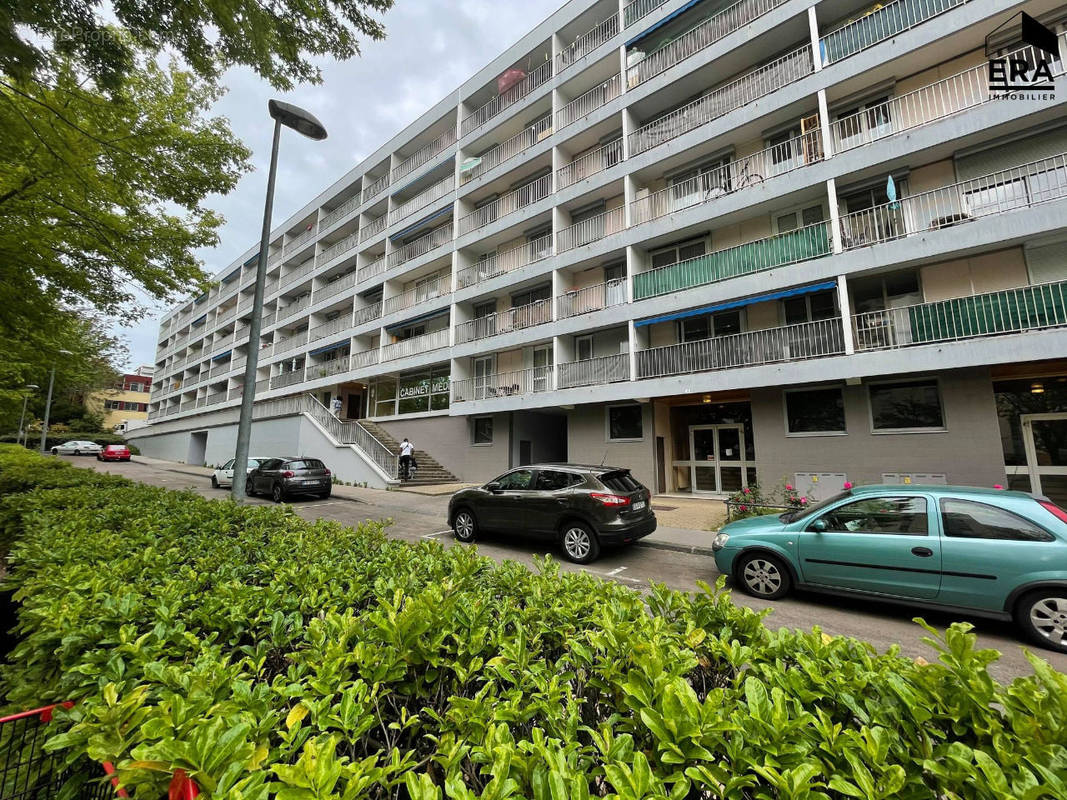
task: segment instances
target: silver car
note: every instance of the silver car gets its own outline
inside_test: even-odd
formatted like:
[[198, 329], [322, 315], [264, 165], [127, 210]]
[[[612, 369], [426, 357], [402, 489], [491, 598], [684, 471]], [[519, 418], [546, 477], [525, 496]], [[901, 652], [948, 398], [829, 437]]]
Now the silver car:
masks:
[[[234, 460], [232, 458], [224, 464], [214, 470], [211, 480], [211, 484], [213, 488], [232, 487]], [[247, 472], [250, 472], [266, 459], [263, 457], [253, 457], [249, 456], [247, 464]]]
[[102, 446], [94, 442], [77, 440], [64, 443], [51, 447], [51, 455], [96, 455], [102, 452]]

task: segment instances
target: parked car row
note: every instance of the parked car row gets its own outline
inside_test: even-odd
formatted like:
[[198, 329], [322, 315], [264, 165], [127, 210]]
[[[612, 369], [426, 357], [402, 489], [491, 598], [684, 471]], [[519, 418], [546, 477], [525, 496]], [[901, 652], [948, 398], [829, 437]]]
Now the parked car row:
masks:
[[[246, 495], [268, 494], [275, 502], [282, 502], [292, 495], [310, 495], [323, 499], [330, 497], [332, 489], [332, 473], [320, 459], [305, 457], [275, 457], [249, 456], [248, 461], [245, 488]], [[210, 483], [213, 488], [232, 487], [234, 476], [234, 458], [214, 470]]]
[[95, 455], [98, 461], [131, 461], [131, 452], [126, 444], [111, 444], [103, 446], [95, 442], [83, 440], [74, 440], [53, 446], [50, 451], [53, 456], [64, 455]]

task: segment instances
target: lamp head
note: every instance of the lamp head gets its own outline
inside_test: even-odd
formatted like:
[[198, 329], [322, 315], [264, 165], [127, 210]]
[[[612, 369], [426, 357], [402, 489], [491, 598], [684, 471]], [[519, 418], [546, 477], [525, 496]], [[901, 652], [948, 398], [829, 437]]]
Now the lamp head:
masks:
[[28, 390], [37, 390], [41, 387], [35, 384], [27, 384], [24, 388]]
[[291, 128], [313, 140], [322, 140], [327, 138], [327, 133], [325, 127], [313, 115], [297, 106], [282, 101], [271, 99], [268, 103], [268, 109], [271, 117], [287, 127]]

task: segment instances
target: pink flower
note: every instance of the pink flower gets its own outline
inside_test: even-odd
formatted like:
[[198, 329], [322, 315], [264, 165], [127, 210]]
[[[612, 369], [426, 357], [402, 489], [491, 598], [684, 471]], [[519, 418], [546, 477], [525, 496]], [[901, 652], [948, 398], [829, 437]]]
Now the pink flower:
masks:
[[742, 511], [746, 511], [747, 509], [747, 507], [743, 504], [739, 506], [739, 510]]
[[853, 484], [847, 481], [843, 484], [843, 488], [847, 490], [853, 488]]
[[793, 491], [793, 486], [789, 484], [786, 484], [785, 486], [785, 490], [789, 491]]
[[993, 488], [998, 490], [1002, 490], [1004, 488], [1003, 486], [999, 484], [995, 484]]
[[802, 497], [798, 500], [802, 505], [807, 504], [808, 500], [806, 497]]
[[750, 489], [748, 488], [744, 488], [742, 492], [746, 494], [750, 493]]

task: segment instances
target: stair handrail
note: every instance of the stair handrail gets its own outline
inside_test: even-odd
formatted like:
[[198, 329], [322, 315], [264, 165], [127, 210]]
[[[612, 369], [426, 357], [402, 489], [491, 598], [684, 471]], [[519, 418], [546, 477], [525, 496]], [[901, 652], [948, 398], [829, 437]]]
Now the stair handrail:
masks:
[[338, 442], [356, 446], [378, 466], [389, 479], [397, 480], [399, 472], [398, 458], [390, 450], [368, 431], [356, 422], [344, 422], [339, 419], [315, 397], [310, 394], [304, 394], [305, 410], [323, 426]]
[[[363, 431], [381, 447], [392, 454], [391, 449], [377, 438], [372, 432], [368, 430], [362, 425], [360, 420], [357, 420], [352, 423], [356, 425]], [[399, 453], [395, 454], [398, 459]]]

